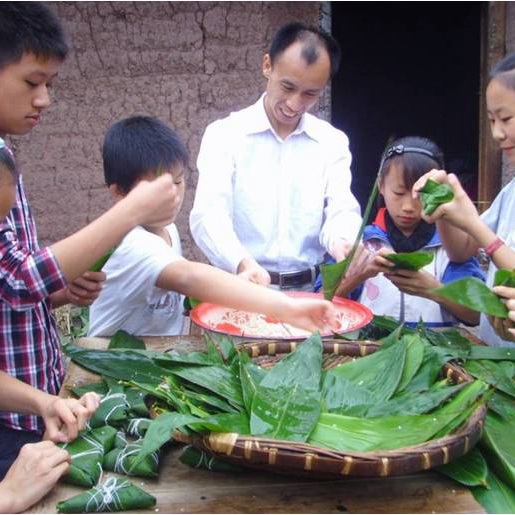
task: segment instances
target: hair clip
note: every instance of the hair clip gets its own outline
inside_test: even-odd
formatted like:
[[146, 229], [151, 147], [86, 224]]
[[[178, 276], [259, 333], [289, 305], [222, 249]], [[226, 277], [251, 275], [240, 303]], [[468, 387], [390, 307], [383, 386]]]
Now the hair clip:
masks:
[[391, 157], [394, 155], [400, 155], [404, 153], [405, 149], [404, 145], [396, 145], [391, 147], [386, 150], [384, 158], [386, 159]]

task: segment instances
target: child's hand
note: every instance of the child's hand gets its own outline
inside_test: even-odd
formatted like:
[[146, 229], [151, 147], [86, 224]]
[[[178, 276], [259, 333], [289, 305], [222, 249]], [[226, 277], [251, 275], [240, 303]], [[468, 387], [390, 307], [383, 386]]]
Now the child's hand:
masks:
[[337, 321], [336, 316], [336, 309], [331, 302], [324, 300], [305, 298], [294, 298], [288, 297], [289, 301], [289, 308], [284, 315], [280, 314], [280, 320], [302, 329], [312, 332], [318, 331], [325, 333], [332, 331], [336, 332], [340, 329], [340, 325]]
[[503, 339], [511, 341], [515, 341], [515, 288], [512, 288], [504, 286], [497, 286], [492, 289], [496, 294], [502, 297], [509, 312], [507, 318], [488, 317], [489, 320], [496, 333]]
[[22, 447], [18, 456], [7, 472], [6, 476], [0, 484], [0, 513], [17, 513], [23, 511], [33, 505], [48, 493], [63, 474], [67, 472], [71, 461], [69, 453], [48, 441], [44, 441], [33, 444], [27, 444]]
[[365, 269], [364, 274], [369, 278], [373, 277], [381, 273], [387, 274], [391, 272], [394, 266], [395, 266], [393, 262], [386, 258], [386, 255], [393, 253], [392, 249], [386, 247], [382, 247], [377, 250], [373, 258], [367, 265]]
[[66, 399], [51, 395], [46, 394], [41, 404], [40, 412], [45, 424], [46, 430], [44, 438], [57, 442], [65, 442], [73, 440], [77, 437], [79, 431], [85, 427], [86, 423], [98, 407], [100, 403], [100, 398], [95, 392], [88, 392], [79, 399], [67, 398]]
[[69, 303], [79, 306], [88, 306], [92, 304], [100, 294], [102, 288], [102, 284], [106, 279], [105, 273], [101, 272], [95, 272], [87, 271], [80, 277], [67, 286], [65, 294]]
[[402, 269], [398, 269], [384, 274], [399, 290], [407, 294], [427, 298], [431, 298], [429, 290], [441, 286], [440, 282], [431, 274], [423, 270], [415, 271]]
[[133, 216], [137, 225], [160, 226], [166, 226], [174, 221], [181, 206], [182, 201], [182, 197], [179, 193], [179, 188], [175, 185], [171, 174], [166, 173], [152, 181], [140, 181], [127, 195], [121, 202], [125, 202], [130, 212], [129, 216]]

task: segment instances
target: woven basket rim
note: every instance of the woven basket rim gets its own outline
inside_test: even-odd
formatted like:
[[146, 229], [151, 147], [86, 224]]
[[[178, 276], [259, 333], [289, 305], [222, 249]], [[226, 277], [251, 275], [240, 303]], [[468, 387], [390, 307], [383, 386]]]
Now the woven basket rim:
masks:
[[[469, 451], [477, 442], [481, 436], [487, 407], [483, 403], [457, 429], [450, 434], [412, 446], [393, 449], [363, 452], [351, 451], [338, 451], [301, 442], [227, 433], [212, 433], [191, 436], [176, 432], [174, 438], [246, 467], [264, 469], [274, 472], [305, 475], [309, 477], [360, 476], [374, 477], [409, 474], [448, 463]], [[364, 356], [376, 351], [381, 345], [376, 341], [350, 341], [339, 339], [323, 340], [324, 354], [341, 354], [358, 357]], [[253, 359], [260, 356], [279, 356], [293, 351], [302, 342], [279, 340], [275, 341], [250, 341], [241, 345]], [[454, 363], [446, 363], [442, 369], [443, 373], [457, 382], [472, 381], [473, 377]]]

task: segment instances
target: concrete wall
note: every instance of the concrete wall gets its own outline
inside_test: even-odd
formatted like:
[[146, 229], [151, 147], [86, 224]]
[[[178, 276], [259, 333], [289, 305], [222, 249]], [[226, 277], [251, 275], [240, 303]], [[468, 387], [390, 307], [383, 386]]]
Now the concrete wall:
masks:
[[131, 114], [150, 114], [169, 122], [179, 131], [191, 154], [191, 168], [184, 205], [178, 220], [186, 258], [204, 259], [192, 242], [187, 224], [197, 178], [195, 161], [204, 127], [212, 121], [256, 101], [266, 85], [261, 73], [261, 60], [272, 35], [281, 24], [296, 20], [314, 24], [319, 24], [320, 2], [51, 2], [69, 33], [73, 49], [55, 83], [54, 103], [43, 117], [41, 125], [29, 135], [14, 140], [18, 161], [22, 170], [29, 198], [35, 213], [41, 242], [47, 244], [62, 238], [89, 222], [111, 205], [103, 179], [100, 150], [104, 132], [111, 123]]

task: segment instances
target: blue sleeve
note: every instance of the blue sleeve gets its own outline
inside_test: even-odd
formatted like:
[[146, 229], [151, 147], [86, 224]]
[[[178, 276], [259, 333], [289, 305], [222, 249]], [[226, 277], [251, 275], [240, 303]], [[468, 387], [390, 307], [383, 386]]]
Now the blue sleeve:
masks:
[[474, 257], [472, 257], [463, 263], [449, 262], [445, 270], [441, 281], [445, 284], [466, 277], [475, 277], [485, 282], [486, 280], [486, 276], [480, 266], [478, 260]]

